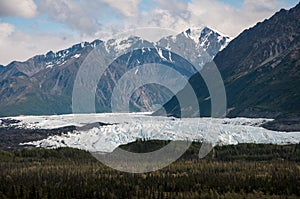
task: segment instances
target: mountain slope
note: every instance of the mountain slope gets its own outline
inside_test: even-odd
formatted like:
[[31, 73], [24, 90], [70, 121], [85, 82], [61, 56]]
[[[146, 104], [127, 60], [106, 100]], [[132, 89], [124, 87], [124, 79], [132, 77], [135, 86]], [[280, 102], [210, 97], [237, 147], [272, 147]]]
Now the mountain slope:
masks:
[[[292, 115], [296, 115], [300, 113], [300, 19], [300, 3], [296, 7], [288, 11], [283, 9], [267, 20], [258, 24], [252, 28], [243, 32], [236, 38], [222, 51], [215, 56], [214, 61], [218, 67], [223, 78], [227, 94], [228, 112], [228, 116], [267, 117], [272, 117]], [[163, 106], [170, 115], [180, 116], [180, 108], [175, 98], [170, 101]], [[196, 93], [205, 90], [205, 86], [200, 75], [198, 73], [189, 80]], [[198, 96], [200, 104], [205, 106], [201, 108], [205, 110], [210, 110], [210, 103], [204, 100], [210, 96], [206, 92], [206, 95]], [[191, 116], [196, 114], [192, 111], [188, 114]], [[209, 111], [204, 111], [204, 115], [209, 115]], [[182, 107], [184, 112], [186, 107]], [[162, 113], [158, 111], [156, 114]]]
[[[5, 67], [0, 67], [0, 94], [1, 98], [0, 107], [0, 115], [4, 116], [26, 114], [59, 114], [72, 112], [72, 95], [74, 82], [79, 68], [92, 50], [99, 50], [100, 54], [105, 56], [117, 58], [105, 72], [103, 76], [99, 81], [95, 96], [97, 112], [111, 112], [111, 98], [114, 88], [120, 79], [125, 73], [134, 68], [149, 63], [157, 63], [165, 65], [177, 70], [188, 79], [196, 72], [195, 68], [185, 60], [175, 54], [171, 54], [164, 49], [179, 52], [183, 51], [184, 56], [188, 59], [197, 62], [200, 66], [212, 59], [218, 51], [228, 44], [229, 38], [221, 35], [207, 28], [193, 30], [189, 29], [179, 34], [163, 38], [156, 43], [150, 42], [138, 37], [131, 36], [126, 38], [120, 38], [112, 39], [106, 42], [98, 40], [91, 42], [84, 42], [75, 45], [70, 48], [57, 52], [51, 51], [44, 55], [38, 55], [24, 62], [13, 62]], [[137, 89], [131, 98], [130, 105], [132, 111], [147, 111], [152, 110], [154, 104], [163, 104], [169, 100], [173, 95], [170, 91], [157, 85], [146, 86]], [[130, 48], [138, 48], [131, 53], [123, 53]], [[148, 48], [139, 49], [140, 46], [147, 46]], [[174, 79], [170, 79], [169, 82], [174, 81]]]
[[[75, 45], [71, 48], [54, 53], [51, 51], [44, 55], [39, 55], [32, 58], [25, 62], [13, 62], [6, 67], [0, 77], [1, 90], [0, 91], [1, 101], [0, 105], [1, 111], [1, 115], [37, 114], [58, 113], [70, 109], [71, 102], [68, 98], [67, 93], [63, 92], [63, 87], [70, 83], [71, 86], [73, 81], [66, 82], [66, 80], [70, 80], [70, 78], [74, 78], [79, 67], [83, 60], [84, 56], [81, 58], [76, 56], [81, 54], [86, 55], [92, 50], [92, 46], [101, 41], [96, 40], [92, 43], [83, 43]], [[48, 83], [50, 82], [54, 82], [54, 84]], [[64, 86], [63, 83], [67, 83]]]
[[238, 115], [253, 116], [262, 112], [271, 113], [275, 116], [278, 114], [289, 113], [300, 113], [300, 56], [299, 52], [300, 48], [300, 4], [290, 10], [281, 10], [268, 20], [258, 24], [254, 28], [245, 31], [225, 50], [218, 55], [214, 60], [218, 66], [223, 76], [227, 91], [229, 107], [235, 109], [229, 115], [234, 116]]

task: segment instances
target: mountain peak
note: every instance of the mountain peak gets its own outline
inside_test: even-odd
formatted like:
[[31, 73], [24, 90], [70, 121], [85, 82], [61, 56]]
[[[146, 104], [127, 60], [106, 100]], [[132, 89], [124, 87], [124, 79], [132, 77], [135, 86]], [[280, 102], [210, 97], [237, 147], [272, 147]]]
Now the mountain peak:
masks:
[[195, 41], [195, 43], [198, 43], [199, 41], [200, 35], [203, 29], [204, 28], [191, 28], [187, 29], [184, 33], [185, 35]]
[[[203, 42], [205, 40], [210, 37], [210, 38], [215, 37], [219, 39], [219, 41], [224, 40], [227, 44], [233, 39], [228, 36], [224, 34], [209, 27], [205, 26], [200, 28], [198, 27], [189, 28], [185, 31], [182, 33], [186, 36], [195, 41], [195, 43]], [[225, 48], [225, 43], [223, 43], [223, 44]], [[203, 43], [202, 45], [204, 45]]]

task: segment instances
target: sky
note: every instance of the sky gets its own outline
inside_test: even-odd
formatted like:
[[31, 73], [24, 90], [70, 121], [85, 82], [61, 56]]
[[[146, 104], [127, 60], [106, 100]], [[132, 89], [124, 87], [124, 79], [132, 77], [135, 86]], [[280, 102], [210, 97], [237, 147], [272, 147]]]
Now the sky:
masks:
[[299, 0], [0, 0], [0, 64], [6, 65], [15, 60], [20, 61], [24, 61], [33, 56], [39, 54], [44, 54], [50, 50], [57, 51], [71, 46], [76, 43], [84, 41], [92, 41], [96, 39], [106, 40], [110, 38], [115, 34], [125, 30], [148, 27], [154, 27], [167, 28], [179, 33], [190, 27], [198, 27], [207, 26], [219, 31], [228, 36], [235, 37], [245, 29], [253, 26], [258, 22], [270, 17], [282, 8], [288, 9], [295, 6]]

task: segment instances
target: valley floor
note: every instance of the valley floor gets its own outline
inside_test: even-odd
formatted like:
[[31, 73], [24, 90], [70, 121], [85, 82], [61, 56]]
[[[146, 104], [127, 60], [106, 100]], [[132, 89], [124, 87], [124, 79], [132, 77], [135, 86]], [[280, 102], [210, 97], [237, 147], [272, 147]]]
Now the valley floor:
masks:
[[[197, 156], [201, 143], [194, 143], [181, 159], [161, 170], [155, 172], [142, 174], [132, 174], [119, 172], [109, 168], [94, 159], [90, 153], [76, 149], [67, 148], [51, 149], [27, 149], [7, 151], [0, 151], [0, 198], [129, 198], [300, 198], [300, 144], [286, 146], [259, 144], [242, 144], [231, 146], [216, 147], [205, 159], [199, 160]], [[145, 152], [168, 143], [165, 141], [150, 141], [146, 142], [138, 142], [120, 147], [124, 149], [136, 152]]]

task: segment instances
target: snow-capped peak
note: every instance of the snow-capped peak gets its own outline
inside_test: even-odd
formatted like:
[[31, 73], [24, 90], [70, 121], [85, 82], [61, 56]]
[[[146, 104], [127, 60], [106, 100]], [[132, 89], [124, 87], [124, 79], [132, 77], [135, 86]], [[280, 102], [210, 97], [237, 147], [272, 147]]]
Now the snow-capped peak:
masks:
[[226, 38], [231, 41], [233, 38], [223, 33], [222, 32], [210, 27], [205, 27], [205, 28], [210, 30], [216, 33], [221, 36]]
[[200, 35], [203, 29], [204, 28], [191, 28], [187, 29], [184, 33], [185, 35], [195, 41], [195, 43], [198, 43], [199, 41]]
[[133, 36], [126, 36], [118, 38], [110, 39], [108, 41], [104, 42], [104, 46], [107, 52], [112, 53], [121, 53], [126, 51], [127, 49], [134, 48], [135, 45], [140, 46], [138, 45], [144, 42], [144, 41], [141, 37]]

